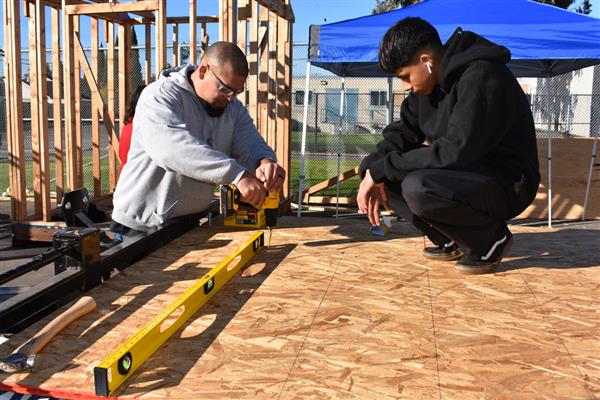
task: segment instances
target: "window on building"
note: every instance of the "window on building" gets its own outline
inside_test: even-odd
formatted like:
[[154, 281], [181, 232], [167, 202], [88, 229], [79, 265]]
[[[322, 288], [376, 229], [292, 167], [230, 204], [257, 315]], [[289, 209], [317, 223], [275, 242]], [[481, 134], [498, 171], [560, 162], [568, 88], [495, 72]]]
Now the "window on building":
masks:
[[[295, 104], [298, 105], [302, 105], [304, 104], [304, 100], [305, 92], [304, 90], [297, 90], [295, 93]], [[308, 105], [313, 105], [313, 91], [309, 91], [308, 101]]]
[[383, 107], [387, 105], [387, 91], [371, 91], [370, 94], [370, 106], [377, 107]]
[[[327, 88], [325, 91], [325, 110], [321, 113], [323, 122], [330, 123], [339, 123], [340, 121], [341, 91], [340, 89], [335, 89]], [[358, 95], [359, 97], [358, 89], [346, 89], [343, 103], [344, 105], [344, 119], [346, 122], [353, 123], [357, 121], [358, 113]]]

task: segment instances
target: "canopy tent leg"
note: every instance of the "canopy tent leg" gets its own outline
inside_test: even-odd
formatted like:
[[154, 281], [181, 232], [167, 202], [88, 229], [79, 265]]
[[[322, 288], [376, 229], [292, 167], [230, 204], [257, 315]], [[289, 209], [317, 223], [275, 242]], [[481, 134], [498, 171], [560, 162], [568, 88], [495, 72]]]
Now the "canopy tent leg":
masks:
[[340, 106], [340, 111], [339, 128], [337, 134], [336, 148], [337, 160], [337, 167], [336, 190], [336, 210], [335, 217], [338, 218], [339, 216], [340, 179], [339, 178], [341, 171], [341, 140], [340, 136], [345, 128], [344, 120], [345, 116], [345, 77], [341, 76], [341, 81]]
[[311, 63], [307, 62], [305, 82], [305, 87], [303, 109], [303, 123], [302, 132], [301, 149], [300, 166], [298, 198], [298, 204], [297, 217], [301, 217], [302, 200], [302, 196], [304, 184], [305, 175], [305, 157], [306, 145], [307, 125], [309, 93], [310, 75], [311, 67]]
[[598, 136], [596, 136], [594, 142], [592, 149], [592, 152], [588, 174], [588, 177], [585, 194], [583, 210], [581, 220], [585, 220], [585, 216], [587, 209], [589, 195], [590, 187], [591, 187], [592, 173], [595, 162], [597, 148]]
[[548, 185], [548, 227], [551, 228], [552, 226], [552, 142], [550, 108], [550, 89], [551, 79], [549, 75], [546, 79], [547, 86], [546, 95], [548, 124], [547, 143], [548, 143], [547, 148], [548, 175], [547, 179]]

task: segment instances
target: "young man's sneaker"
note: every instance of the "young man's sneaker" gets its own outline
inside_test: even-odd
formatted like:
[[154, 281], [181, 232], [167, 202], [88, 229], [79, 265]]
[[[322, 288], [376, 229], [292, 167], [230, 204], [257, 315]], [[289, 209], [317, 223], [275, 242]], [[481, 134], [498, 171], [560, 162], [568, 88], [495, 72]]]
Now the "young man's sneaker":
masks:
[[430, 259], [441, 261], [450, 261], [457, 260], [463, 256], [463, 252], [454, 241], [435, 247], [428, 247], [423, 250], [423, 255]]
[[512, 235], [509, 229], [507, 228], [492, 245], [486, 254], [480, 257], [465, 255], [457, 262], [457, 267], [460, 272], [467, 274], [484, 274], [493, 272], [502, 259], [504, 258], [510, 249], [512, 244]]

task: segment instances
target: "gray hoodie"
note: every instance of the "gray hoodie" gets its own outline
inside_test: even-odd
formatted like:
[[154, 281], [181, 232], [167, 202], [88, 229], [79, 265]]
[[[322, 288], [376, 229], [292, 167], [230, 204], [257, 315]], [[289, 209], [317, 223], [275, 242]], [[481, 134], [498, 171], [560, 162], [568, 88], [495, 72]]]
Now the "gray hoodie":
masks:
[[238, 182], [245, 170], [253, 174], [260, 160], [266, 157], [276, 161], [275, 154], [260, 136], [243, 104], [235, 98], [228, 106], [222, 116], [210, 117], [205, 110], [187, 77], [188, 72], [196, 69], [195, 64], [163, 71], [158, 80], [144, 89], [137, 104], [133, 125], [131, 144], [127, 161], [121, 172], [113, 197], [113, 220], [130, 228], [142, 231], [151, 231], [162, 225], [171, 218], [201, 211], [207, 207], [212, 199], [215, 185]]

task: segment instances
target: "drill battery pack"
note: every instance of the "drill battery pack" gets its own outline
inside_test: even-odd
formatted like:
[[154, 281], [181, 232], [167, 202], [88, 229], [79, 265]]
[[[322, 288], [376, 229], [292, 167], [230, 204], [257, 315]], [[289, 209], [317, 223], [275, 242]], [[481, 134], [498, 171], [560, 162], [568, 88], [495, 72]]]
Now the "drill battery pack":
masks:
[[253, 209], [255, 210], [239, 210], [232, 215], [224, 217], [224, 225], [227, 226], [241, 227], [254, 228], [260, 228], [264, 226], [266, 221], [265, 214], [263, 210]]

